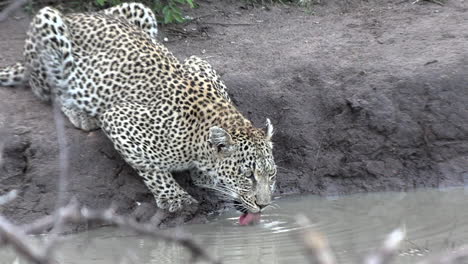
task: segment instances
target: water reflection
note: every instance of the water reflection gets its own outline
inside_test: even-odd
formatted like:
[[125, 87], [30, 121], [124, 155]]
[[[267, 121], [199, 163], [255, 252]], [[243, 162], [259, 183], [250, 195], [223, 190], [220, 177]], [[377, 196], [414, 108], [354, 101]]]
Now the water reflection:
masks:
[[[443, 190], [427, 190], [410, 193], [387, 193], [361, 194], [343, 197], [323, 198], [315, 196], [293, 197], [276, 200], [280, 208], [268, 211], [257, 226], [238, 226], [238, 214], [234, 212], [227, 212], [207, 224], [185, 226], [184, 231], [190, 233], [213, 254], [223, 259], [225, 263], [307, 263], [297, 236], [303, 231], [295, 222], [295, 216], [301, 212], [309, 217], [314, 228], [328, 237], [340, 263], [354, 263], [362, 256], [378, 246], [388, 232], [404, 223], [408, 236], [395, 263], [413, 263], [429, 253], [452, 249], [468, 242], [468, 195], [464, 189], [445, 189]], [[150, 263], [154, 264], [173, 263], [188, 263], [189, 256], [185, 250], [179, 246], [140, 238], [128, 232], [118, 231], [112, 228], [104, 228], [86, 233], [70, 236], [60, 249], [59, 263], [68, 264]], [[10, 252], [3, 250], [0, 254], [0, 263], [13, 263], [15, 256]]]

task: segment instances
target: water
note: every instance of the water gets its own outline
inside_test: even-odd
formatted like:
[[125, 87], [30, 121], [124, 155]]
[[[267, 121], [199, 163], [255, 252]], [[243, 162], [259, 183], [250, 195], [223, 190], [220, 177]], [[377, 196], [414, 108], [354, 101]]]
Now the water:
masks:
[[[377, 193], [325, 198], [314, 196], [291, 197], [275, 200], [280, 208], [267, 211], [258, 226], [238, 226], [238, 214], [234, 212], [226, 212], [207, 224], [183, 226], [183, 232], [190, 233], [212, 254], [224, 260], [224, 263], [307, 263], [299, 237], [305, 230], [296, 223], [295, 216], [299, 213], [306, 215], [310, 220], [313, 228], [327, 236], [339, 263], [355, 263], [378, 246], [391, 230], [402, 225], [406, 225], [407, 237], [394, 263], [413, 263], [427, 255], [444, 251], [449, 251], [468, 242], [468, 189], [449, 189], [445, 190], [425, 190], [409, 193]], [[158, 242], [136, 236], [129, 232], [119, 231], [113, 228], [103, 228], [85, 233], [69, 236], [60, 248], [57, 260], [62, 264], [78, 263], [83, 264], [136, 263], [142, 264], [189, 263], [189, 254], [180, 246]], [[16, 256], [10, 251], [0, 250], [0, 263], [14, 263]], [[173, 232], [181, 232], [178, 228]], [[19, 260], [15, 263], [25, 263]]]

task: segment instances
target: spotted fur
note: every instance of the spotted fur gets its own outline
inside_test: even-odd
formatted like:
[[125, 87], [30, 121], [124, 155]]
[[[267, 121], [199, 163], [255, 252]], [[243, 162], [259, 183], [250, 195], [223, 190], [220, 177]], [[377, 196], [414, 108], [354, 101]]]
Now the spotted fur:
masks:
[[0, 69], [0, 86], [28, 83], [38, 98], [48, 101], [56, 97], [61, 104], [63, 112], [76, 127], [86, 131], [101, 128], [122, 156], [143, 178], [145, 183], [154, 195], [158, 206], [172, 212], [196, 201], [173, 179], [171, 172], [189, 169], [195, 183], [201, 186], [216, 189], [222, 196], [235, 201], [242, 211], [258, 212], [270, 203], [275, 182], [276, 168], [273, 157], [271, 138], [274, 129], [268, 119], [265, 131], [254, 127], [233, 105], [226, 90], [226, 86], [208, 63], [201, 59], [193, 56], [182, 63], [156, 40], [157, 26], [155, 16], [149, 8], [137, 3], [127, 3], [96, 13], [62, 14], [58, 10], [48, 7], [41, 9], [32, 21], [25, 44], [24, 63]]

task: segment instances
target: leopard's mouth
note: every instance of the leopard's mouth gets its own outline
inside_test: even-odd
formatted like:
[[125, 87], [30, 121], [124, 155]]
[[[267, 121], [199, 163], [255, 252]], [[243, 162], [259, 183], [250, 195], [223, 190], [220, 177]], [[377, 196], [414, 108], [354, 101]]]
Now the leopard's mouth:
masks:
[[250, 213], [245, 213], [240, 216], [239, 219], [239, 224], [244, 226], [247, 225], [252, 225], [257, 224], [260, 220], [261, 214], [260, 212], [256, 213], [252, 213], [248, 212]]
[[260, 221], [261, 213], [259, 212], [250, 212], [242, 203], [238, 201], [234, 201], [234, 208], [243, 214], [239, 217], [239, 224], [242, 225], [252, 225], [257, 223]]

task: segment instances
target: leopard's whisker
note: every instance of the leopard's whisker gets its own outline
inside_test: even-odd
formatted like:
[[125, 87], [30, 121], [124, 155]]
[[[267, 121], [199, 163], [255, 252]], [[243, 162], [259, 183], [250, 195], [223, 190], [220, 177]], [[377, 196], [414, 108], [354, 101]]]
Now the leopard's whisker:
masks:
[[238, 193], [234, 191], [229, 189], [230, 188], [225, 188], [218, 186], [214, 186], [213, 189], [221, 193], [230, 197], [231, 198], [235, 198], [236, 200], [239, 196], [239, 194]]
[[262, 212], [269, 211], [267, 210], [272, 210], [275, 208], [270, 205], [269, 205], [267, 206], [263, 209], [262, 208]]
[[271, 207], [276, 209], [280, 209], [281, 208], [280, 205], [276, 204], [277, 203], [273, 203], [269, 205], [271, 206]]

